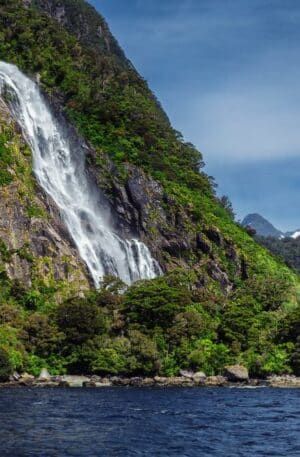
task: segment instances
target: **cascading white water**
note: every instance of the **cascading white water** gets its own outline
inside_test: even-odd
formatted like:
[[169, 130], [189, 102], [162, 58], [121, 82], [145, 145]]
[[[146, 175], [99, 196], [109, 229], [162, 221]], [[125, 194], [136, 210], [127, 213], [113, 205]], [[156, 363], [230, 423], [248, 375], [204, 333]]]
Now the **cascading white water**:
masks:
[[85, 160], [83, 149], [71, 139], [63, 127], [51, 112], [46, 102], [40, 93], [37, 85], [14, 66], [0, 61], [0, 94], [7, 91], [12, 95], [10, 105], [14, 117], [20, 125], [33, 153], [33, 171], [42, 188], [50, 195], [60, 209], [61, 215], [78, 249], [80, 255], [87, 265], [96, 286], [98, 286], [102, 277], [106, 274], [116, 275], [129, 284], [139, 279], [151, 279], [158, 275], [161, 271], [157, 262], [153, 259], [147, 246], [137, 239], [122, 239], [111, 227], [108, 211], [100, 201], [99, 195], [88, 178], [85, 169]]

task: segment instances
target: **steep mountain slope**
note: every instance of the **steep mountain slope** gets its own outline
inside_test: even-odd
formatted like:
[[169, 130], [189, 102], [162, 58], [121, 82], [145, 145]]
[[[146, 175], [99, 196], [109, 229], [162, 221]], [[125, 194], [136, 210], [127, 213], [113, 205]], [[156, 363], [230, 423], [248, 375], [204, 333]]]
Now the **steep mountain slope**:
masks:
[[[121, 225], [128, 226], [148, 245], [165, 270], [175, 265], [191, 266], [200, 264], [203, 271], [208, 270], [210, 276], [219, 277], [227, 283], [226, 288], [232, 286], [226, 270], [236, 270], [237, 280], [242, 262], [250, 268], [254, 253], [246, 260], [248, 247], [255, 246], [251, 239], [231, 221], [216, 199], [209, 178], [198, 170], [203, 164], [201, 154], [191, 145], [182, 142], [180, 135], [170, 127], [163, 112], [156, 103], [146, 84], [129, 65], [126, 69], [116, 62], [115, 54], [101, 53], [93, 48], [83, 48], [74, 36], [79, 34], [76, 24], [73, 38], [56, 22], [30, 8], [21, 8], [21, 2], [7, 2], [2, 8], [2, 19], [3, 40], [0, 44], [0, 58], [13, 62], [40, 81], [41, 86], [49, 95], [52, 105], [58, 109], [62, 108], [93, 147], [88, 153], [88, 163], [98, 183], [119, 215]], [[83, 1], [70, 2], [74, 6], [77, 17], [85, 5]], [[48, 1], [41, 6], [49, 11], [49, 7], [59, 3]], [[227, 249], [236, 251], [231, 255], [221, 255]], [[65, 16], [69, 10], [65, 9]]]
[[[176, 374], [180, 367], [204, 368], [211, 373], [218, 372], [226, 362], [243, 361], [257, 374], [290, 370], [294, 343], [280, 333], [280, 325], [297, 307], [298, 277], [251, 238], [246, 231], [236, 224], [215, 196], [213, 182], [201, 169], [204, 165], [201, 154], [172, 129], [167, 117], [145, 82], [126, 59], [101, 17], [82, 0], [46, 1], [5, 0], [0, 3], [0, 59], [14, 64], [38, 83], [54, 113], [63, 121], [72, 123], [81, 135], [74, 130], [72, 135], [85, 138], [86, 173], [104, 195], [117, 231], [127, 240], [134, 236], [144, 242], [167, 276], [133, 285], [122, 296], [125, 286], [111, 279], [103, 284], [99, 292], [91, 290], [86, 297], [77, 298], [66, 283], [62, 294], [73, 299], [60, 305], [56, 283], [47, 283], [44, 272], [38, 273], [39, 283], [28, 281], [30, 274], [20, 268], [13, 270], [4, 245], [3, 265], [9, 277], [3, 277], [1, 307], [9, 305], [0, 316], [0, 334], [11, 334], [11, 345], [5, 344], [11, 358], [22, 337], [19, 360], [13, 364], [34, 370], [44, 364], [54, 369], [116, 373], [153, 373]], [[47, 253], [57, 277], [65, 281], [73, 278], [61, 272], [61, 256], [56, 252], [65, 250], [77, 272], [77, 280], [87, 285], [86, 272], [67, 235], [59, 231], [64, 247]], [[33, 191], [25, 190], [31, 214], [37, 214], [36, 206], [41, 205], [51, 226], [58, 232], [58, 214], [36, 186]], [[40, 247], [40, 240], [32, 241], [33, 226], [14, 216], [12, 232], [23, 232], [31, 242], [33, 253]], [[13, 199], [7, 205], [14, 205], [15, 198], [4, 175], [1, 188]], [[15, 292], [17, 279], [24, 289], [22, 294], [33, 298], [27, 301]], [[5, 140], [3, 145], [14, 155], [10, 142]], [[9, 250], [16, 247], [7, 240]], [[7, 108], [11, 101], [3, 100]]]

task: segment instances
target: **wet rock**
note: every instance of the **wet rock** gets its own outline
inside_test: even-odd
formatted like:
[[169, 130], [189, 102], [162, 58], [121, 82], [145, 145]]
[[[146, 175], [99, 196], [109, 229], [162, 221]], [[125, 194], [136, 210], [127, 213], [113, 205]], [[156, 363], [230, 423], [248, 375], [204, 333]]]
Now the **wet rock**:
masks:
[[229, 365], [231, 366], [226, 366], [224, 370], [224, 376], [231, 382], [241, 382], [248, 381], [249, 377], [249, 374], [247, 368], [241, 365]]

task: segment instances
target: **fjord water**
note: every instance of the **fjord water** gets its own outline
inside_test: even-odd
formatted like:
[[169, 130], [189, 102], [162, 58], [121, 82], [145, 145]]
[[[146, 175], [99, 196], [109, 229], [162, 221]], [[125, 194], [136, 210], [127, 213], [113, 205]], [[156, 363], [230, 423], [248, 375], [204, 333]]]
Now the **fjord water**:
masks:
[[222, 388], [178, 389], [136, 389], [116, 388], [67, 390], [59, 389], [4, 389], [0, 391], [0, 457], [141, 457], [145, 456], [154, 457], [278, 457], [300, 457], [299, 417], [300, 403], [300, 391], [296, 389], [226, 389]]
[[6, 94], [13, 115], [21, 127], [24, 135], [32, 149], [33, 159], [33, 171], [39, 183], [44, 190], [54, 201], [60, 210], [63, 219], [76, 245], [80, 255], [87, 265], [95, 284], [99, 286], [99, 280], [106, 274], [112, 274], [118, 276], [127, 283], [140, 279], [151, 279], [161, 272], [158, 263], [153, 259], [147, 246], [138, 240], [121, 238], [112, 228], [111, 215], [100, 194], [87, 175], [85, 168], [85, 154], [82, 145], [74, 140], [59, 119], [55, 117], [41, 94], [37, 85], [14, 66], [0, 61], [0, 93]]

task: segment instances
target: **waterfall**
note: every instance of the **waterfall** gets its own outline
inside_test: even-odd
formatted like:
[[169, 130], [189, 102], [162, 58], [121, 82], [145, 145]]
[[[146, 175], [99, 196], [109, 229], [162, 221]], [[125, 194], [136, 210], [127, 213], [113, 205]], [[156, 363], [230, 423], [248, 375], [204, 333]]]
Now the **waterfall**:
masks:
[[36, 84], [13, 65], [0, 62], [0, 94], [9, 93], [9, 104], [12, 114], [21, 127], [23, 134], [31, 148], [33, 157], [33, 171], [36, 178], [43, 189], [54, 200], [60, 211], [61, 217], [68, 229], [81, 257], [86, 264], [97, 288], [104, 274], [111, 274], [119, 277], [128, 284], [140, 279], [150, 279], [160, 274], [161, 270], [157, 262], [153, 259], [147, 246], [137, 239], [124, 239], [113, 228], [110, 213], [99, 191], [88, 176], [85, 167], [85, 152], [79, 141], [75, 141], [58, 119], [54, 116]]

